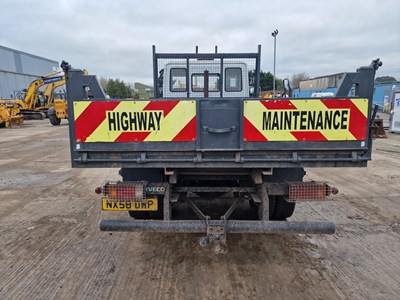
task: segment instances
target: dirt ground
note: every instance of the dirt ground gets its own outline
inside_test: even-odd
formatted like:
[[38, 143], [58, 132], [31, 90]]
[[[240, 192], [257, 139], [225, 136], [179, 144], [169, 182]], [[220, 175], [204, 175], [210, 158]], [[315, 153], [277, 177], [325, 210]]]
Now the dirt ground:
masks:
[[[390, 134], [388, 139], [375, 139], [373, 159], [368, 168], [307, 169], [307, 179], [326, 180], [338, 187], [340, 192], [333, 201], [322, 203], [303, 203], [298, 205], [292, 220], [332, 220], [338, 225], [335, 235], [228, 235], [229, 252], [225, 255], [215, 255], [209, 248], [201, 248], [198, 244], [199, 234], [171, 235], [140, 233], [105, 233], [98, 230], [98, 221], [116, 213], [101, 212], [99, 197], [92, 191], [106, 179], [118, 179], [118, 169], [70, 169], [68, 127], [65, 121], [58, 127], [51, 126], [47, 121], [26, 121], [22, 128], [0, 129], [0, 299], [280, 299], [399, 299], [400, 291], [400, 135]], [[118, 213], [118, 217], [127, 218], [125, 212]]]

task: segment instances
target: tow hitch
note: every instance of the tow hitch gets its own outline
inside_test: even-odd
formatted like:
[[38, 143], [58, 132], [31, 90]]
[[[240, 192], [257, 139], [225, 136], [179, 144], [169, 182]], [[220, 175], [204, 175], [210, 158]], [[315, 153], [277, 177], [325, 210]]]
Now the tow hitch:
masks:
[[210, 225], [208, 221], [210, 217], [207, 217], [206, 220], [207, 232], [206, 230], [207, 235], [199, 239], [200, 246], [204, 247], [210, 244], [213, 247], [216, 254], [223, 254], [227, 253], [226, 233], [225, 224], [226, 224], [224, 221], [223, 225]]

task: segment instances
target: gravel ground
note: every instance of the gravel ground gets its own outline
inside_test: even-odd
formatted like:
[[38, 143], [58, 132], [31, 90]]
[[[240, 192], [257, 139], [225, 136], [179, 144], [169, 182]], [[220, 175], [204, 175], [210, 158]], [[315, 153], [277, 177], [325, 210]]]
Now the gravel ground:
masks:
[[[332, 220], [338, 225], [335, 235], [228, 235], [229, 252], [225, 255], [215, 255], [210, 249], [198, 247], [198, 235], [192, 234], [174, 235], [142, 233], [108, 233], [98, 231], [98, 221], [114, 213], [101, 212], [99, 197], [92, 191], [106, 179], [118, 179], [118, 169], [70, 169], [68, 127], [65, 121], [58, 127], [51, 126], [47, 120], [39, 121], [26, 121], [22, 127], [0, 130], [0, 299], [267, 299], [339, 299], [398, 299], [400, 292], [400, 135], [389, 134], [388, 139], [375, 139], [373, 158], [368, 168], [307, 169], [307, 180], [326, 180], [339, 188], [340, 192], [332, 201], [321, 203], [300, 203], [291, 220]], [[126, 213], [121, 212], [121, 217], [126, 217]]]

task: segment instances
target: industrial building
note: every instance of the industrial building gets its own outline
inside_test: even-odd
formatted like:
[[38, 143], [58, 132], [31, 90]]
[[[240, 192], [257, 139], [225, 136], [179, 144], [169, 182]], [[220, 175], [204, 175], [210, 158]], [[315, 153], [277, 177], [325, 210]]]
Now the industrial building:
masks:
[[139, 100], [140, 99], [147, 99], [153, 97], [154, 93], [154, 87], [137, 82], [134, 85], [135, 91], [137, 92]]
[[[298, 97], [304, 98], [311, 97], [313, 93], [335, 93], [344, 73], [335, 74], [313, 78], [299, 83], [299, 88], [293, 90], [293, 96]], [[382, 83], [375, 83], [374, 88], [373, 103], [378, 105], [380, 109], [383, 109], [387, 101], [390, 101], [392, 94], [393, 89], [400, 87], [400, 82], [384, 82]], [[351, 91], [349, 96], [354, 96], [354, 86]]]
[[36, 78], [53, 72], [58, 69], [59, 63], [56, 61], [45, 58], [17, 50], [5, 47], [0, 45], [0, 99], [15, 99], [21, 97], [21, 91], [27, 88], [32, 81]]

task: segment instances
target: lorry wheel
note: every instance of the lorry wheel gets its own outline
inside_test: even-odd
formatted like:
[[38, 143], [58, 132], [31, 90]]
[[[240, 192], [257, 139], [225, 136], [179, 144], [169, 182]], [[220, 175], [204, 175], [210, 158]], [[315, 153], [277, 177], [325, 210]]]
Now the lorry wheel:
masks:
[[129, 211], [130, 218], [131, 217], [135, 219], [148, 219], [149, 217], [149, 212], [145, 211]]
[[158, 196], [158, 210], [156, 211], [149, 211], [149, 218], [152, 219], [158, 220], [163, 219], [163, 197], [165, 196], [159, 195]]
[[158, 210], [156, 211], [129, 211], [129, 214], [132, 218], [137, 219], [151, 219], [158, 220], [163, 219], [163, 196], [159, 195], [158, 196]]
[[275, 200], [275, 208], [272, 216], [272, 220], [276, 220], [281, 221], [285, 220], [290, 217], [293, 213], [295, 209], [295, 203], [289, 202], [282, 196], [277, 196]]
[[[262, 216], [261, 205], [255, 203], [249, 200], [250, 206], [252, 209], [256, 214], [259, 220], [261, 220]], [[269, 196], [269, 219], [272, 220], [274, 219], [272, 218], [275, 208], [275, 200], [276, 196]]]
[[269, 196], [269, 218], [271, 221], [274, 212], [275, 210], [275, 208], [276, 196]]
[[57, 117], [55, 111], [53, 107], [52, 107], [48, 110], [47, 114], [51, 124], [55, 126], [60, 125], [61, 121], [61, 119]]

